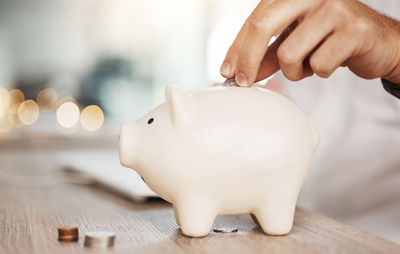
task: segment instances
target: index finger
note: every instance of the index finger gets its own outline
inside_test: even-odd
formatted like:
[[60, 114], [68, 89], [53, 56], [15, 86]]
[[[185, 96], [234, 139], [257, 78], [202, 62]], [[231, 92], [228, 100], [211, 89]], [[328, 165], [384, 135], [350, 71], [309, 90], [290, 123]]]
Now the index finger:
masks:
[[[237, 62], [240, 50], [246, 36], [248, 30], [247, 26], [247, 22], [245, 22], [242, 26], [236, 37], [234, 41], [230, 47], [221, 66], [220, 71], [221, 75], [226, 78], [231, 78], [235, 75], [236, 67], [235, 69], [236, 65], [234, 67], [232, 64]], [[270, 4], [279, 0], [263, 0], [258, 4], [256, 8], [264, 8]]]
[[317, 1], [315, 0], [304, 0], [300, 1], [296, 0], [279, 0], [265, 7], [262, 5], [257, 6], [256, 8], [246, 21], [245, 30], [245, 35], [238, 51], [232, 53], [237, 55], [231, 58], [237, 58], [236, 62], [230, 64], [235, 70], [235, 74], [237, 83], [242, 86], [251, 86], [256, 79], [260, 64], [267, 50], [269, 42], [272, 36], [277, 35], [284, 31], [287, 27], [313, 7]]

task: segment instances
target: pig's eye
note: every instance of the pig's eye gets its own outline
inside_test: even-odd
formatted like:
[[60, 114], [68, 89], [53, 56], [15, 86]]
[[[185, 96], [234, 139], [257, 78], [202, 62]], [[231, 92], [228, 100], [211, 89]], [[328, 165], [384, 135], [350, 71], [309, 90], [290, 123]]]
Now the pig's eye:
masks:
[[154, 118], [150, 118], [148, 121], [148, 124], [151, 124], [154, 120]]

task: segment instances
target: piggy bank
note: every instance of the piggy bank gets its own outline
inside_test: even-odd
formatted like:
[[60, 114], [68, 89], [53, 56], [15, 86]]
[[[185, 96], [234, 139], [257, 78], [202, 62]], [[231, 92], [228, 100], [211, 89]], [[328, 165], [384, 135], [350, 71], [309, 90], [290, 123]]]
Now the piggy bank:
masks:
[[308, 170], [313, 153], [318, 142], [318, 136], [313, 123], [298, 107], [280, 94], [262, 88], [216, 87], [192, 93], [187, 93], [175, 87], [166, 86], [166, 101], [135, 122], [121, 124], [119, 145], [121, 165], [135, 170], [152, 190], [164, 199], [173, 204], [176, 221], [185, 236], [200, 237], [208, 234], [217, 215], [250, 213], [254, 216], [265, 233], [271, 235], [281, 235], [288, 234], [292, 227], [297, 197], [304, 178]]

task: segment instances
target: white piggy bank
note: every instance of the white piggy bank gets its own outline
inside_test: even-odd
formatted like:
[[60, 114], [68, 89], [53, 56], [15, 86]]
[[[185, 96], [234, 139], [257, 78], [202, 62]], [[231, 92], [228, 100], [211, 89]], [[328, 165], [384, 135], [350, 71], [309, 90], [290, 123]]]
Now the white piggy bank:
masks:
[[292, 227], [295, 208], [298, 193], [309, 166], [313, 152], [318, 142], [318, 136], [313, 124], [301, 110], [286, 98], [274, 92], [259, 88], [220, 87], [212, 88], [189, 94], [169, 85], [166, 89], [166, 102], [157, 107], [136, 122], [123, 124], [120, 133], [120, 159], [123, 166], [135, 169], [151, 189], [174, 206], [176, 220], [184, 235], [195, 237], [206, 236], [210, 230], [217, 215], [248, 213], [255, 215], [264, 232], [271, 235], [281, 235], [288, 234]]

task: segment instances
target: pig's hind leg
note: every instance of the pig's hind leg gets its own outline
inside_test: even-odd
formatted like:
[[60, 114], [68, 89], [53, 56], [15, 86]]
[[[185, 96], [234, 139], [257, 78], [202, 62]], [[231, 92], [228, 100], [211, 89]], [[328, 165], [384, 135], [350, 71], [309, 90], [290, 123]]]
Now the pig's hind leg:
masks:
[[303, 169], [295, 169], [293, 170], [283, 170], [276, 174], [271, 176], [270, 181], [266, 183], [266, 188], [262, 198], [258, 204], [252, 212], [265, 233], [271, 235], [284, 235], [289, 233], [292, 227], [298, 193], [303, 179]]
[[295, 205], [287, 204], [280, 204], [276, 206], [267, 206], [258, 208], [254, 213], [256, 218], [255, 223], [261, 226], [264, 232], [269, 235], [285, 235], [289, 233], [292, 227], [294, 214], [294, 209]]
[[177, 223], [180, 224], [182, 232], [184, 235], [192, 237], [202, 237], [207, 235], [210, 231], [214, 222], [215, 218], [217, 214], [215, 211], [215, 205], [209, 202], [205, 202], [194, 197], [184, 200], [186, 201], [182, 200], [173, 207], [177, 210], [176, 216], [178, 216]]

